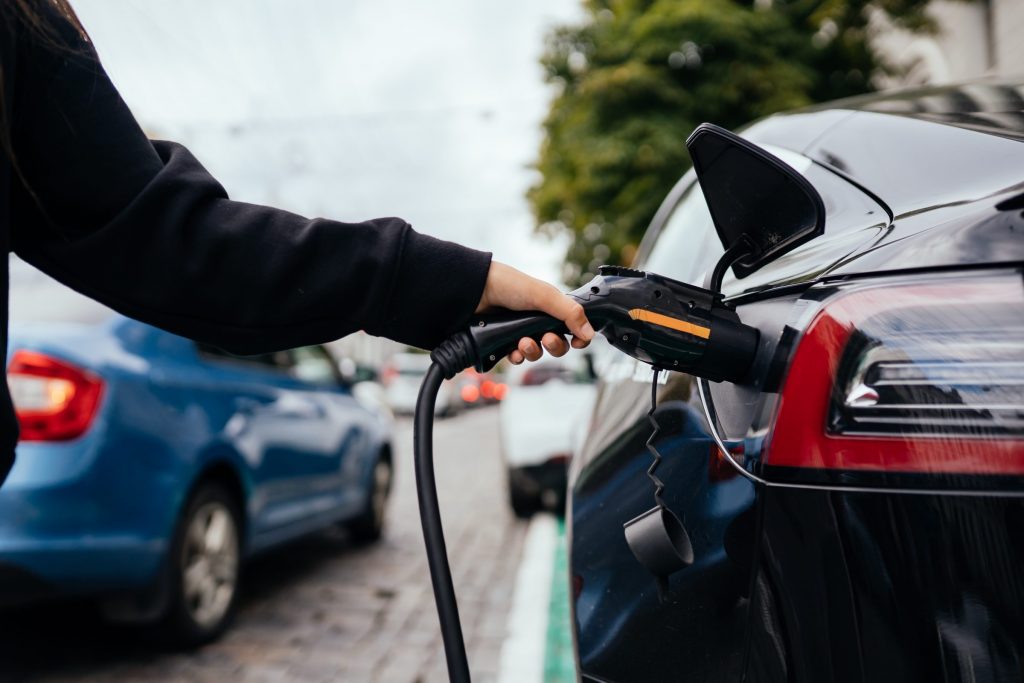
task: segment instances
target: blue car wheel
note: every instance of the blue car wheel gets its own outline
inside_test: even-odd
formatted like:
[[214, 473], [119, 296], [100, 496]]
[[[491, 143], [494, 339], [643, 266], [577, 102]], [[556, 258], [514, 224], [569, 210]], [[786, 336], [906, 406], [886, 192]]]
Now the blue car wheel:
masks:
[[216, 639], [226, 629], [232, 619], [236, 602], [241, 555], [241, 524], [237, 502], [218, 484], [211, 482], [201, 485], [191, 497], [179, 522], [168, 559], [171, 576], [171, 599], [165, 623], [167, 634], [174, 642], [190, 647]]
[[387, 500], [390, 492], [393, 475], [393, 469], [390, 460], [381, 456], [374, 465], [372, 487], [365, 507], [358, 517], [345, 525], [355, 541], [359, 543], [369, 543], [380, 539], [383, 533], [384, 521]]

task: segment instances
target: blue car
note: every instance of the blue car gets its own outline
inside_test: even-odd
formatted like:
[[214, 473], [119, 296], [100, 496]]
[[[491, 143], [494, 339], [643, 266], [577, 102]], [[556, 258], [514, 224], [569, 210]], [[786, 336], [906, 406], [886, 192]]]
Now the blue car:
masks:
[[56, 594], [98, 596], [112, 617], [158, 621], [177, 642], [195, 644], [216, 638], [229, 623], [236, 597], [240, 564], [248, 557], [310, 532], [341, 524], [360, 542], [379, 539], [392, 478], [391, 419], [363, 407], [352, 395], [327, 350], [318, 346], [245, 357], [231, 355], [122, 316], [66, 288], [17, 259], [11, 259], [11, 328], [7, 373], [21, 428], [16, 463], [0, 492], [0, 598], [7, 603]]

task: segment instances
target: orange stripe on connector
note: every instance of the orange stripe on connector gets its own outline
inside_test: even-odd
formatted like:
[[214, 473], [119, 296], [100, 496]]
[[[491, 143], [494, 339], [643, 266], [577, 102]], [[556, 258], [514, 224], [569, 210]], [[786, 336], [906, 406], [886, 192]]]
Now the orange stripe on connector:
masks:
[[711, 331], [709, 328], [693, 324], [676, 318], [642, 309], [630, 309], [629, 314], [631, 319], [649, 323], [669, 328], [696, 336], [705, 339], [709, 339]]

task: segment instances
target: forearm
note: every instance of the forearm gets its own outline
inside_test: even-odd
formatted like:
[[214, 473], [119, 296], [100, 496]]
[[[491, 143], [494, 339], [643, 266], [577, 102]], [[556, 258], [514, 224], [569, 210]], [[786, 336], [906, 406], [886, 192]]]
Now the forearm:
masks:
[[90, 45], [66, 25], [57, 25], [68, 46], [59, 48], [27, 42], [19, 47], [19, 88], [13, 132], [21, 175], [12, 193], [12, 243], [17, 253], [70, 286], [128, 315], [179, 333], [240, 351], [256, 351], [326, 341], [360, 328], [418, 346], [431, 347], [469, 317], [482, 295], [490, 255], [418, 235], [399, 218], [352, 223], [306, 218], [282, 211], [233, 201], [188, 151], [172, 143], [153, 143], [146, 138], [103, 70]]
[[24, 258], [74, 288], [130, 316], [186, 336], [202, 339], [243, 353], [331, 340], [360, 328], [418, 346], [432, 347], [472, 313], [482, 293], [490, 256], [415, 233], [404, 221], [392, 218], [353, 224], [306, 218], [275, 209], [230, 201], [220, 186], [184, 148], [170, 143], [157, 143], [164, 167], [121, 212], [99, 228], [62, 235], [40, 224], [34, 232], [16, 232], [15, 250]]

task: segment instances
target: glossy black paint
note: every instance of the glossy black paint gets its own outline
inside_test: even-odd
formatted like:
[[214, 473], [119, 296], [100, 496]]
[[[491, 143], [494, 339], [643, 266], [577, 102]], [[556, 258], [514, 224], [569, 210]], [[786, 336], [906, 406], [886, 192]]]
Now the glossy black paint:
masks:
[[[830, 481], [808, 476], [819, 490], [766, 489], [734, 475], [715, 453], [691, 377], [673, 372], [659, 392], [660, 452], [667, 505], [680, 517], [694, 544], [694, 565], [672, 576], [668, 601], [659, 602], [654, 582], [631, 555], [622, 535], [622, 523], [652, 506], [652, 489], [643, 472], [651, 461], [646, 449], [649, 372], [635, 361], [613, 354], [596, 360], [602, 380], [586, 445], [570, 466], [570, 565], [578, 595], [574, 605], [577, 649], [584, 681], [1024, 681], [1024, 482], [1020, 477], [830, 474], [837, 483], [855, 483], [878, 492], [853, 493], [829, 490]], [[756, 143], [795, 152], [810, 160], [803, 173], [825, 198], [826, 234], [743, 280], [726, 279], [725, 290], [744, 322], [762, 330], [749, 385], [714, 384], [711, 391], [729, 444], [747, 468], [771, 480], [776, 474], [758, 463], [793, 336], [817, 301], [830, 297], [846, 283], [885, 277], [904, 280], [951, 270], [1024, 266], [1024, 143], [1024, 119], [1014, 98], [1024, 90], [1019, 84], [996, 84], [998, 97], [979, 98], [977, 86], [857, 101], [767, 119], [751, 125], [743, 135]], [[722, 250], [693, 232], [673, 247], [672, 212], [687, 202], [694, 177], [688, 173], [670, 195], [648, 230], [638, 267], [673, 268], [674, 254], [659, 254], [658, 249], [700, 248], [683, 271], [664, 274], [696, 285]], [[992, 103], [988, 111], [970, 99]], [[921, 493], [937, 486], [945, 493]]]
[[1024, 498], [779, 490], [762, 491], [763, 517], [751, 613], [748, 681], [1019, 681], [1024, 674], [1024, 573]]

